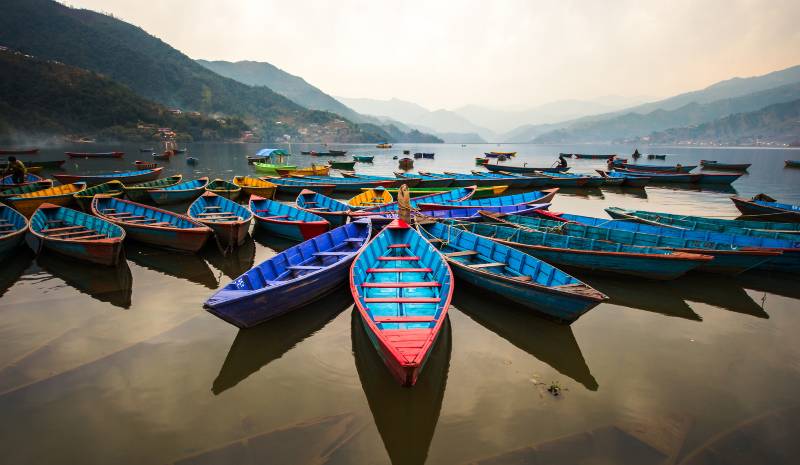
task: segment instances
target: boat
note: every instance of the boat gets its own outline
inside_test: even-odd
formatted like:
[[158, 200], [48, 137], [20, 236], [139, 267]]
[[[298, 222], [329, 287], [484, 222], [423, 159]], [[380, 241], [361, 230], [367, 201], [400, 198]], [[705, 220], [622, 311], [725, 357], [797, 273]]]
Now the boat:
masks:
[[246, 176], [235, 176], [232, 181], [232, 183], [240, 187], [245, 194], [250, 195], [257, 195], [264, 198], [273, 199], [275, 196], [277, 189], [276, 185], [268, 181], [256, 177]]
[[413, 159], [406, 157], [399, 160], [398, 165], [399, 168], [404, 170], [408, 170], [413, 169]]
[[[525, 252], [554, 266], [565, 267], [600, 273], [631, 275], [647, 279], [666, 280], [674, 279], [699, 266], [712, 260], [710, 256], [680, 252], [676, 252], [654, 247], [625, 245], [597, 239], [577, 237], [565, 234], [554, 228], [546, 231], [534, 229], [525, 223], [520, 223], [519, 218], [529, 218], [511, 215], [504, 218], [488, 213], [482, 214], [494, 223], [458, 223], [458, 228]], [[512, 223], [507, 225], [501, 224], [508, 220]], [[533, 217], [534, 222], [542, 220]]]
[[5, 188], [5, 186], [0, 187], [0, 201], [7, 198], [16, 196], [49, 188], [53, 186], [53, 181], [49, 179], [44, 179], [44, 180], [26, 184], [21, 186]]
[[[54, 160], [44, 161], [37, 160], [33, 161], [30, 161], [30, 163], [34, 164], [34, 167], [39, 167], [43, 169], [56, 169], [61, 167], [67, 160]], [[0, 171], [5, 170], [8, 166], [7, 162], [2, 162], [0, 165]], [[30, 172], [31, 167], [28, 167], [28, 171]]]
[[158, 168], [133, 171], [105, 173], [101, 174], [82, 175], [66, 174], [54, 174], [53, 177], [63, 184], [78, 182], [84, 182], [90, 186], [107, 182], [113, 180], [117, 180], [127, 184], [139, 183], [158, 179], [162, 173], [163, 167], [156, 167]]
[[377, 181], [386, 181], [391, 182], [384, 187], [391, 188], [398, 188], [404, 184], [410, 188], [417, 186], [421, 182], [421, 178], [404, 178], [380, 176], [367, 175], [344, 171], [341, 173], [343, 177]]
[[121, 158], [124, 156], [124, 152], [115, 151], [113, 152], [65, 152], [65, 154], [71, 158], [85, 158], [83, 159], [92, 158]]
[[480, 157], [476, 157], [475, 160], [475, 164], [478, 165], [485, 165], [489, 163], [489, 160], [485, 158]]
[[688, 184], [698, 182], [702, 175], [700, 174], [665, 172], [647, 172], [631, 170], [623, 168], [615, 168], [615, 171], [626, 174], [632, 177], [643, 177], [648, 178], [648, 182], [656, 184], [657, 183], [677, 183]]
[[730, 163], [723, 163], [713, 160], [700, 160], [700, 164], [703, 169], [715, 169], [719, 170], [742, 171], [747, 171], [751, 164], [749, 163], [736, 164]]
[[471, 174], [485, 178], [493, 179], [504, 185], [507, 185], [511, 188], [520, 188], [518, 189], [537, 187], [543, 187], [549, 184], [550, 178], [543, 175], [525, 175], [502, 172], [487, 172], [472, 170]]
[[386, 143], [376, 144], [376, 148], [385, 149], [392, 148], [392, 144]]
[[186, 157], [186, 163], [189, 165], [196, 165], [199, 161], [197, 158], [193, 157]]
[[[445, 193], [433, 194], [410, 199], [409, 205], [413, 209], [419, 209], [422, 203], [427, 202], [436, 205], [447, 202], [455, 202], [464, 201], [472, 197], [476, 188], [473, 186], [453, 190]], [[396, 201], [386, 204], [367, 208], [359, 212], [353, 212], [350, 216], [357, 216], [363, 214], [373, 214], [377, 212], [390, 212], [398, 210], [398, 205]], [[430, 208], [433, 209], [444, 209], [442, 208]]]
[[435, 157], [435, 153], [431, 153], [423, 152], [422, 151], [421, 156], [424, 159], [434, 159]]
[[410, 173], [405, 173], [395, 172], [395, 177], [402, 179], [419, 179], [418, 183], [414, 187], [426, 188], [443, 187], [451, 186], [455, 180], [455, 178], [442, 176], [438, 177], [418, 174]]
[[283, 203], [252, 195], [249, 201], [250, 210], [254, 213], [257, 225], [274, 235], [298, 241], [305, 241], [328, 231], [330, 223], [318, 215], [299, 209]]
[[139, 152], [144, 153], [152, 153], [154, 150], [155, 149], [151, 147], [149, 148], [139, 148]]
[[489, 164], [485, 164], [485, 168], [493, 172], [508, 172], [518, 174], [524, 174], [535, 175], [539, 172], [561, 172], [568, 171], [570, 167], [533, 167], [509, 165]]
[[697, 229], [746, 235], [766, 237], [781, 237], [786, 239], [800, 235], [800, 223], [781, 223], [777, 222], [738, 220], [664, 213], [636, 210], [629, 210], [616, 207], [610, 207], [605, 210], [612, 218], [621, 219], [665, 226], [670, 226], [693, 230]]
[[657, 172], [674, 173], [688, 173], [698, 166], [696, 165], [656, 165], [634, 164], [629, 164], [620, 160], [613, 160], [613, 166], [618, 167], [623, 167], [631, 171]]
[[169, 161], [171, 156], [173, 155], [171, 151], [166, 151], [160, 154], [156, 153], [152, 154], [153, 159], [158, 160], [162, 160]]
[[360, 155], [353, 155], [353, 159], [357, 162], [370, 163], [372, 163], [374, 159], [374, 156]]
[[74, 197], [80, 209], [84, 211], [90, 211], [91, 207], [91, 201], [96, 194], [104, 194], [113, 197], [120, 197], [125, 193], [123, 183], [116, 180], [112, 180], [108, 182], [90, 187], [74, 194]]
[[[505, 192], [508, 188], [508, 186], [501, 185], [499, 186], [494, 186], [480, 187], [476, 188], [472, 197], [474, 199], [498, 196]], [[425, 195], [445, 193], [453, 190], [460, 189], [457, 187], [447, 187], [445, 188], [408, 188], [409, 195], [413, 198]], [[394, 196], [398, 194], [399, 188], [390, 188], [384, 190]]]
[[246, 156], [246, 157], [248, 164], [253, 164], [256, 162], [266, 163], [269, 161], [269, 157], [265, 156]]
[[342, 156], [346, 155], [347, 151], [345, 150], [336, 150], [331, 149], [330, 148], [329, 153], [331, 156]]
[[329, 165], [320, 165], [312, 164], [312, 167], [296, 168], [297, 167], [289, 168], [276, 168], [277, 174], [282, 177], [303, 176], [311, 176], [316, 175], [323, 176], [327, 176], [331, 168]]
[[207, 184], [205, 187], [206, 191], [211, 192], [231, 200], [236, 200], [240, 195], [242, 191], [241, 187], [231, 182], [220, 179], [215, 179]]
[[[548, 185], [552, 186], [572, 188], [583, 187], [587, 187], [592, 178], [585, 176], [568, 173], [541, 173], [549, 178]], [[602, 179], [598, 177], [599, 181], [593, 181], [594, 187], [596, 187], [602, 184]]]
[[396, 180], [391, 178], [384, 180], [373, 180], [357, 178], [350, 178], [326, 176], [305, 176], [297, 180], [301, 182], [307, 182], [325, 184], [330, 184], [334, 185], [334, 192], [359, 192], [364, 188], [389, 187], [396, 184]]
[[476, 235], [462, 229], [440, 223], [419, 225], [420, 233], [434, 245], [445, 258], [457, 278], [479, 287], [499, 297], [509, 300], [562, 322], [571, 323], [603, 301], [608, 297], [572, 276], [526, 253], [505, 245], [493, 242], [488, 238]]
[[651, 180], [650, 176], [629, 175], [629, 174], [617, 171], [610, 171], [596, 170], [601, 177], [605, 178], [607, 182], [617, 179], [621, 180], [620, 185], [627, 187], [645, 187]]
[[356, 162], [355, 160], [351, 161], [339, 161], [329, 160], [328, 162], [331, 168], [341, 170], [353, 170]]
[[202, 177], [195, 180], [181, 182], [170, 186], [153, 188], [147, 190], [149, 199], [159, 205], [164, 205], [192, 201], [201, 195], [209, 183], [208, 177]]
[[298, 209], [317, 215], [321, 217], [330, 223], [332, 227], [337, 227], [346, 223], [348, 219], [348, 215], [351, 210], [349, 206], [343, 203], [326, 196], [310, 190], [303, 190], [298, 196], [296, 200], [296, 205]]
[[742, 173], [700, 173], [699, 178], [696, 182], [700, 184], [706, 184], [729, 185], [734, 182], [744, 174]]
[[370, 340], [391, 373], [402, 386], [414, 386], [446, 319], [454, 287], [452, 272], [444, 259], [428, 241], [402, 220], [395, 220], [381, 231], [356, 258], [350, 270], [350, 289]]
[[389, 204], [393, 202], [394, 200], [391, 193], [387, 189], [381, 188], [376, 189], [364, 189], [363, 192], [349, 199], [347, 204], [353, 208], [365, 208]]
[[37, 148], [0, 148], [0, 155], [6, 155], [29, 154], [34, 154], [38, 153], [39, 149]]
[[150, 162], [138, 160], [134, 162], [134, 166], [140, 170], [149, 169], [153, 169], [158, 167], [158, 164], [154, 162]]
[[204, 307], [211, 313], [240, 328], [249, 328], [294, 310], [299, 309], [325, 296], [346, 281], [349, 269], [354, 259], [365, 247], [371, 235], [370, 221], [357, 221], [320, 234], [281, 252], [249, 270], [215, 293], [205, 302]]
[[558, 154], [564, 157], [572, 157], [578, 159], [611, 159], [616, 157], [616, 154], [587, 154], [575, 153], [571, 154], [563, 153]]
[[652, 159], [665, 160], [667, 156], [666, 154], [648, 154], [647, 157], [648, 159]]
[[151, 189], [168, 187], [180, 183], [182, 179], [182, 175], [178, 174], [161, 179], [130, 185], [123, 186], [127, 198], [135, 202], [140, 202], [149, 200], [149, 195], [147, 191]]
[[492, 151], [490, 152], [486, 152], [484, 153], [485, 157], [490, 158], [498, 158], [502, 156], [505, 157], [511, 157], [516, 156], [516, 152], [511, 152], [505, 151], [507, 152], [497, 151]]
[[252, 164], [256, 171], [265, 174], [279, 176], [278, 169], [293, 170], [297, 169], [297, 165], [281, 164], [267, 163], [257, 162], [253, 162]]
[[566, 236], [581, 239], [603, 240], [613, 245], [655, 247], [665, 250], [711, 256], [714, 259], [699, 266], [696, 270], [729, 275], [736, 275], [760, 265], [780, 255], [781, 251], [744, 247], [738, 248], [729, 244], [695, 239], [673, 235], [661, 235], [659, 229], [644, 224], [589, 217], [585, 216], [537, 211], [538, 218], [518, 216], [510, 216], [498, 221], [507, 221], [526, 227], [553, 229]]
[[[417, 224], [440, 220], [483, 221], [483, 217], [480, 212], [488, 212], [495, 213], [501, 216], [514, 215], [534, 215], [536, 210], [549, 207], [549, 204], [536, 204], [530, 205], [523, 204], [519, 205], [497, 206], [490, 206], [461, 209], [433, 210], [418, 212], [411, 212]], [[389, 211], [387, 212], [380, 212], [359, 216], [359, 218], [369, 218], [373, 223], [373, 229], [377, 231], [400, 217], [397, 211]]]
[[443, 178], [451, 178], [454, 180], [449, 186], [456, 187], [477, 186], [481, 187], [490, 186], [497, 186], [504, 185], [519, 188], [527, 187], [530, 183], [527, 178], [521, 177], [517, 178], [511, 177], [497, 177], [483, 176], [479, 174], [469, 174], [450, 172], [446, 172], [443, 174], [424, 172], [420, 172], [420, 175]]
[[523, 193], [504, 196], [472, 200], [473, 199], [455, 200], [433, 201], [432, 198], [421, 197], [416, 200], [416, 207], [424, 211], [429, 210], [459, 209], [477, 207], [491, 206], [543, 204], [551, 203], [559, 188], [554, 188], [540, 191], [532, 191]]
[[11, 255], [23, 241], [29, 225], [28, 219], [16, 210], [7, 205], [0, 203], [0, 260], [5, 258]]
[[785, 167], [796, 168], [800, 168], [800, 160], [785, 160]]
[[115, 266], [122, 260], [123, 242], [125, 238], [125, 231], [120, 227], [99, 217], [90, 215], [79, 211], [56, 205], [43, 203], [34, 213], [30, 221], [30, 229], [26, 237], [26, 241], [32, 250], [38, 253], [44, 249], [75, 259], [105, 266]]
[[742, 214], [742, 216], [749, 220], [757, 220], [783, 222], [800, 222], [800, 206], [772, 201], [752, 199], [746, 199], [733, 196], [731, 199], [736, 207]]
[[222, 247], [229, 248], [242, 245], [247, 237], [253, 218], [253, 213], [245, 207], [225, 197], [218, 195], [212, 190], [204, 193], [191, 204], [187, 211], [187, 216], [212, 229], [217, 239]]
[[86, 189], [86, 183], [79, 182], [52, 187], [28, 193], [21, 194], [17, 196], [5, 199], [8, 204], [28, 218], [30, 218], [39, 206], [45, 203], [48, 203], [60, 206], [68, 206], [74, 202], [74, 194]]
[[278, 194], [297, 196], [303, 190], [309, 190], [330, 196], [336, 186], [333, 184], [323, 183], [315, 181], [306, 181], [301, 179], [289, 178], [263, 178], [262, 179], [267, 181], [276, 185]]
[[29, 173], [25, 175], [24, 183], [15, 183], [12, 175], [10, 174], [1, 178], [0, 179], [0, 188], [4, 189], [8, 189], [16, 187], [20, 187], [34, 183], [38, 183], [46, 180], [40, 176], [33, 174]]

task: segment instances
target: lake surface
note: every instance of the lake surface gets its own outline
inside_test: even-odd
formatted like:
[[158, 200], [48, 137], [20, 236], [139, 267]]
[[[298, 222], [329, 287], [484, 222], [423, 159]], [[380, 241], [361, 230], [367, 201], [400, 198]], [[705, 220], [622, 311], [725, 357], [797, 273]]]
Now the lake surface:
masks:
[[[0, 280], [0, 444], [4, 463], [131, 463], [331, 463], [458, 464], [494, 457], [489, 463], [707, 463], [697, 451], [734, 429], [743, 443], [800, 435], [797, 407], [800, 384], [800, 278], [752, 272], [735, 278], [693, 273], [671, 283], [575, 274], [611, 298], [569, 326], [552, 323], [458, 281], [447, 326], [415, 388], [398, 387], [367, 340], [346, 288], [306, 308], [250, 330], [239, 330], [201, 309], [204, 300], [243, 271], [292, 244], [258, 233], [230, 258], [209, 247], [197, 255], [183, 255], [126, 243], [127, 262], [117, 269], [105, 269], [46, 254], [37, 257], [25, 250], [3, 263]], [[669, 153], [667, 160], [641, 162], [694, 164], [701, 159], [753, 163], [752, 169], [729, 189], [674, 188], [562, 190], [550, 209], [599, 216], [609, 206], [730, 217], [738, 215], [728, 197], [765, 192], [782, 201], [800, 204], [800, 170], [784, 169], [783, 159], [800, 159], [798, 150], [659, 148], [656, 153]], [[375, 164], [356, 164], [360, 173], [391, 174], [403, 149], [437, 152], [435, 160], [415, 160], [415, 169], [435, 171], [475, 169], [474, 158], [489, 150], [517, 150], [516, 164], [551, 166], [559, 151], [631, 154], [633, 147], [486, 145], [398, 145], [387, 151], [364, 145], [340, 146], [356, 154], [375, 154]], [[241, 144], [192, 144], [188, 151], [201, 162], [189, 167], [181, 154], [166, 165], [165, 173], [227, 178], [252, 172], [244, 157], [261, 147]], [[139, 155], [137, 145], [115, 146], [86, 145], [43, 150], [39, 155], [19, 157], [26, 161], [63, 158], [63, 150], [127, 150], [123, 160], [67, 160], [66, 172], [97, 172], [129, 169]], [[745, 463], [795, 463], [790, 448]], [[572, 172], [590, 172], [605, 165], [603, 161], [571, 160]], [[301, 166], [320, 159], [295, 155], [290, 161]], [[546, 389], [557, 382], [563, 393], [554, 397]], [[320, 147], [294, 144], [293, 152]]]

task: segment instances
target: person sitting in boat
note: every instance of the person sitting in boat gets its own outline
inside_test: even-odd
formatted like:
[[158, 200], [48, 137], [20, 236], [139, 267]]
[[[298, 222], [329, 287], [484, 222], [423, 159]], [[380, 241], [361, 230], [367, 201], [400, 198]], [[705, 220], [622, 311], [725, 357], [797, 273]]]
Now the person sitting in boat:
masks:
[[8, 158], [8, 163], [3, 173], [3, 176], [10, 174], [12, 175], [12, 182], [16, 184], [21, 184], [25, 182], [26, 175], [27, 173], [27, 169], [21, 160], [17, 160], [13, 155]]
[[641, 157], [641, 155], [637, 148], [632, 155], [633, 160], [634, 159], [637, 159]]
[[607, 171], [612, 171], [614, 168], [614, 162], [613, 158], [609, 158], [608, 160], [607, 158]]
[[559, 154], [558, 160], [558, 167], [562, 168], [566, 168], [568, 165], [567, 161], [563, 156], [563, 154]]
[[679, 163], [677, 163], [675, 169], [676, 173], [680, 173], [682, 169], [682, 165]]

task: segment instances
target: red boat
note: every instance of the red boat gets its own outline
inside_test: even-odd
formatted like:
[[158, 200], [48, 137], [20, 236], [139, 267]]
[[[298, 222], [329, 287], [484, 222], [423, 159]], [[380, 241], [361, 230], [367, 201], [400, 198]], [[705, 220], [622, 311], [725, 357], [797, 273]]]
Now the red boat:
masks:
[[11, 148], [6, 149], [0, 149], [0, 155], [28, 154], [34, 154], [38, 153], [39, 149], [37, 148], [17, 148], [19, 149]]
[[125, 152], [99, 152], [95, 153], [87, 152], [64, 152], [71, 158], [122, 158]]
[[158, 164], [154, 162], [140, 161], [138, 160], [134, 162], [135, 166], [140, 169], [153, 169], [158, 167]]

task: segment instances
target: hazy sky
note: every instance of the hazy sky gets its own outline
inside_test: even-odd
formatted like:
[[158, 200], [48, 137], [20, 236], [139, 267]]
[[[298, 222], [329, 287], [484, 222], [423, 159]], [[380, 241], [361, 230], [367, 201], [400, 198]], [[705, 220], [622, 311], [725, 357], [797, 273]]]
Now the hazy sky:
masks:
[[665, 96], [696, 89], [733, 76], [752, 76], [800, 64], [800, 0], [713, 0], [615, 1], [581, 0], [541, 1], [510, 0], [390, 1], [379, 0], [283, 1], [247, 0], [73, 0], [65, 3], [108, 13], [139, 26], [193, 58], [266, 61], [303, 78], [330, 94], [351, 97], [385, 98], [395, 97], [416, 102], [432, 109], [453, 108], [470, 103], [494, 106], [527, 105], [567, 98], [586, 99], [610, 95], [635, 96]]

